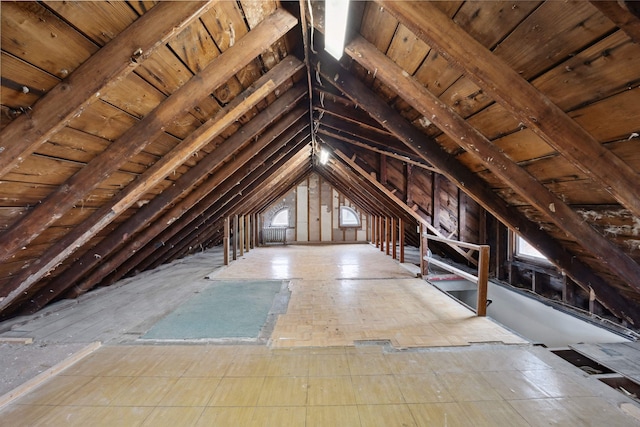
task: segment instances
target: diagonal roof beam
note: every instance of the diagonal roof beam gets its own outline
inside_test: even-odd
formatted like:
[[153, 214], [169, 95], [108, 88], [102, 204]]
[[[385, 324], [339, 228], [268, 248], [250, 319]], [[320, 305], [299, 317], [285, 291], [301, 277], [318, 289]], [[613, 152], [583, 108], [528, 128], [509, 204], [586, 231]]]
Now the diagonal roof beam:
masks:
[[316, 167], [314, 170], [340, 192], [361, 208], [364, 212], [373, 215], [402, 216], [403, 212], [392, 209], [388, 200], [384, 200], [384, 195], [378, 193], [364, 182], [355, 182], [349, 178], [354, 174], [346, 168], [343, 164], [337, 161], [330, 161], [326, 164], [330, 167]]
[[155, 240], [158, 244], [147, 245], [145, 249], [154, 251], [155, 259], [148, 255], [136, 263], [134, 258], [132, 263], [127, 262], [124, 269], [116, 275], [112, 275], [107, 278], [108, 283], [112, 283], [127, 273], [123, 270], [129, 271], [134, 268], [142, 271], [154, 267], [170, 260], [185, 251], [197, 241], [201, 233], [214, 233], [206, 230], [215, 222], [237, 210], [238, 205], [247, 197], [254, 197], [263, 195], [265, 183], [271, 183], [292, 175], [288, 172], [283, 172], [282, 168], [289, 170], [287, 165], [294, 164], [298, 167], [309, 168], [308, 158], [309, 154], [303, 153], [298, 149], [302, 143], [308, 146], [307, 137], [289, 147], [284, 147], [278, 152], [284, 155], [271, 164], [266, 164], [236, 185], [238, 181], [232, 180], [234, 194], [223, 199], [223, 195], [219, 195], [213, 205], [209, 206], [203, 214], [190, 223], [177, 224], [171, 234], [159, 236]]
[[359, 140], [355, 135], [351, 134], [344, 135], [347, 133], [339, 129], [336, 130], [322, 126], [320, 126], [317, 133], [346, 143], [350, 145], [358, 147], [387, 156], [418, 167], [422, 169], [437, 173], [441, 172], [430, 165], [425, 163], [424, 159], [420, 158], [412, 153], [404, 152], [400, 153], [396, 150], [381, 143], [377, 143]]
[[383, 193], [365, 181], [357, 177], [355, 173], [338, 160], [331, 160], [321, 167], [317, 167], [315, 170], [341, 193], [350, 199], [365, 211], [387, 216], [408, 217], [398, 206], [394, 206], [392, 201], [388, 200]]
[[227, 81], [263, 51], [265, 45], [273, 44], [297, 24], [297, 20], [287, 12], [281, 9], [277, 9], [237, 43], [217, 57], [205, 68], [167, 98], [155, 109], [127, 131], [100, 154], [53, 192], [40, 204], [3, 234], [0, 238], [2, 242], [0, 246], [0, 262], [5, 261], [13, 256], [18, 250], [31, 242], [47, 228], [73, 207], [77, 201], [94, 189], [131, 157], [141, 151], [148, 143], [156, 138], [162, 133], [167, 122], [173, 120], [176, 115], [193, 107], [202, 99], [208, 96], [211, 91]]
[[229, 126], [241, 117], [269, 94], [276, 86], [270, 79], [265, 85], [256, 87], [254, 91], [234, 107], [224, 109], [225, 114], [218, 120], [212, 118], [159, 160], [116, 196], [114, 201], [100, 208], [86, 220], [49, 248], [42, 257], [32, 262], [30, 266], [20, 273], [16, 281], [15, 287], [0, 304], [0, 313], [18, 298], [24, 298], [28, 293], [30, 287], [78, 248], [86, 243], [112, 221], [135, 203], [139, 198], [149, 191], [196, 152], [202, 148]]
[[[386, 197], [392, 200], [408, 214], [438, 237], [448, 238], [448, 236], [443, 235], [438, 229], [433, 226], [420, 215], [389, 190], [381, 183], [368, 174], [358, 165], [341, 151], [337, 150], [334, 154], [353, 170], [363, 177], [380, 191], [384, 193]], [[456, 246], [452, 246], [451, 248], [470, 262], [475, 265], [477, 265], [477, 261], [467, 252]]]
[[[355, 60], [365, 68], [371, 71], [376, 71], [376, 77], [393, 90], [419, 112], [430, 119], [433, 123], [475, 158], [481, 161], [492, 173], [505, 182], [536, 209], [541, 212], [560, 229], [577, 240], [586, 251], [598, 259], [610, 269], [611, 273], [624, 279], [632, 287], [640, 291], [640, 283], [636, 282], [640, 274], [640, 266], [617, 246], [594, 229], [583, 222], [583, 218], [520, 166], [512, 160], [483, 135], [470, 125], [465, 120], [422, 85], [367, 41], [360, 37], [350, 43], [345, 50]], [[539, 248], [543, 253], [545, 248]]]
[[[151, 240], [160, 238], [167, 239], [184, 227], [189, 228], [191, 223], [201, 216], [208, 216], [204, 213], [209, 207], [234, 188], [248, 176], [255, 176], [266, 167], [263, 163], [277, 153], [279, 148], [284, 147], [283, 150], [291, 150], [299, 145], [298, 141], [293, 144], [289, 142], [306, 129], [305, 123], [297, 121], [293, 123], [286, 117], [283, 122], [292, 125], [286, 130], [279, 129], [274, 133], [270, 132], [256, 142], [244, 149], [232, 160], [214, 172], [198, 189], [191, 193], [173, 208], [163, 214], [151, 224], [130, 240], [118, 251], [105, 254], [105, 258], [110, 254], [110, 259], [104, 260], [100, 266], [73, 289], [73, 298], [91, 289], [112, 271], [117, 269], [131, 257], [138, 254]], [[289, 115], [299, 118], [307, 111], [299, 108]], [[263, 164], [256, 168], [255, 164]], [[268, 145], [265, 149], [264, 142]]]
[[[121, 224], [97, 245], [81, 257], [50, 283], [46, 284], [47, 292], [34, 296], [30, 295], [38, 289], [29, 289], [26, 285], [35, 283], [78, 247], [84, 244], [89, 239], [81, 240], [76, 236], [85, 236], [87, 230], [93, 230], [97, 215], [102, 211], [111, 212], [111, 207], [102, 208], [48, 249], [36, 264], [28, 267], [11, 282], [25, 290], [20, 292], [22, 301], [29, 296], [29, 304], [41, 307], [53, 299], [68, 286], [74, 283], [110, 253], [145, 225], [177, 198], [209, 173], [231, 158], [243, 146], [277, 118], [282, 118], [274, 128], [276, 132], [282, 132], [301, 115], [297, 111], [288, 116], [282, 117], [282, 113], [287, 113], [307, 92], [300, 84], [284, 93], [284, 94], [240, 130], [223, 142], [177, 180], [174, 184], [141, 208], [131, 217]], [[277, 79], [280, 84], [298, 70], [301, 63], [295, 59], [282, 61], [263, 77], [269, 82], [272, 77]], [[267, 138], [261, 138], [250, 146], [255, 150], [260, 150], [271, 141]], [[208, 186], [202, 185], [193, 191], [201, 194]], [[233, 104], [240, 104], [241, 96], [228, 105], [233, 109]], [[145, 181], [145, 174], [131, 185]], [[256, 84], [256, 89], [262, 85]]]
[[465, 72], [466, 77], [473, 81], [528, 127], [593, 180], [601, 185], [621, 204], [640, 217], [640, 185], [638, 185], [638, 174], [626, 163], [605, 147], [573, 120], [563, 111], [498, 57], [482, 45], [430, 2], [410, 2], [378, 1], [384, 8], [423, 41], [439, 51], [447, 61]]
[[200, 228], [205, 230], [201, 233], [191, 232], [189, 236], [174, 244], [169, 244], [170, 248], [165, 255], [153, 263], [146, 266], [146, 268], [155, 268], [162, 264], [191, 253], [193, 248], [203, 244], [208, 244], [220, 232], [219, 228], [223, 218], [237, 212], [250, 212], [263, 203], [263, 198], [274, 199], [286, 192], [306, 174], [308, 174], [311, 167], [307, 156], [301, 156], [297, 153], [295, 163], [290, 162], [283, 166], [282, 180], [274, 180], [272, 175], [267, 177], [267, 184], [263, 183], [257, 188], [249, 191], [248, 198], [242, 197], [234, 198], [229, 205], [219, 210], [217, 214], [209, 218], [201, 224]]
[[94, 101], [100, 93], [122, 80], [157, 49], [165, 44], [195, 20], [215, 2], [211, 1], [197, 2], [161, 2], [139, 18], [81, 65], [66, 79], [61, 82], [38, 101], [29, 115], [24, 114], [13, 121], [0, 133], [0, 141], [5, 141], [0, 148], [0, 178], [18, 165], [54, 134], [66, 125], [68, 121]]
[[401, 141], [441, 171], [441, 173], [503, 223], [527, 237], [529, 241], [537, 247], [545, 247], [544, 252], [576, 282], [588, 291], [590, 286], [597, 292], [603, 304], [619, 317], [627, 320], [636, 325], [640, 325], [640, 314], [631, 304], [587, 265], [578, 260], [563, 247], [515, 208], [510, 206], [483, 183], [465, 166], [442, 149], [438, 142], [426, 136], [413, 126], [362, 83], [341, 67], [333, 60], [324, 55], [320, 66], [316, 63], [316, 68], [326, 81], [334, 85], [393, 133]]
[[[640, 15], [638, 11], [639, 5], [637, 0], [629, 1], [629, 0], [622, 2], [625, 4], [626, 8], [621, 5], [622, 0], [618, 1], [590, 0], [590, 3], [613, 22], [629, 36], [636, 44], [640, 44]], [[636, 12], [635, 16], [628, 8], [631, 7], [636, 7]]]

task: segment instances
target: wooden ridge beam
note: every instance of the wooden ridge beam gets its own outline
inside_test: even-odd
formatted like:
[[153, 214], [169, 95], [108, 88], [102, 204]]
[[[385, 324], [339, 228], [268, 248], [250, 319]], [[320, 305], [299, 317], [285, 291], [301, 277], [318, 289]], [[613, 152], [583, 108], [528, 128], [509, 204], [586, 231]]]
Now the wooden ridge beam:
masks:
[[[640, 314], [625, 298], [615, 291], [587, 265], [577, 259], [536, 224], [529, 220], [515, 208], [510, 206], [487, 187], [464, 165], [444, 151], [438, 142], [421, 133], [361, 82], [345, 70], [331, 58], [323, 54], [320, 68], [316, 59], [313, 64], [325, 81], [335, 86], [387, 128], [401, 141], [419, 155], [439, 169], [443, 175], [503, 223], [524, 235], [537, 247], [542, 247], [551, 259], [577, 283], [587, 290], [591, 286], [601, 294], [601, 301], [616, 315], [636, 325], [640, 325]], [[608, 288], [613, 290], [607, 294]]]
[[217, 57], [204, 69], [185, 83], [151, 112], [110, 145], [100, 154], [53, 192], [41, 203], [4, 233], [0, 238], [0, 262], [8, 260], [21, 248], [26, 246], [49, 226], [59, 219], [74, 206], [76, 202], [95, 188], [131, 157], [140, 152], [148, 143], [156, 138], [162, 133], [167, 122], [173, 120], [176, 115], [193, 107], [210, 93], [212, 88], [216, 88], [232, 78], [237, 72], [261, 53], [264, 45], [274, 43], [298, 22], [296, 18], [279, 8], [263, 21], [237, 43]]
[[369, 138], [365, 135], [360, 134], [356, 129], [351, 128], [348, 124], [332, 118], [328, 120], [324, 118], [317, 130], [341, 140], [357, 145], [372, 147], [372, 146], [382, 151], [388, 152], [392, 155], [401, 157], [404, 156], [408, 159], [417, 162], [421, 162], [428, 167], [432, 165], [425, 164], [424, 160], [416, 156], [394, 137], [388, 137], [380, 139]]
[[[309, 125], [297, 122], [291, 128], [290, 132], [285, 132], [282, 137], [274, 141], [269, 135], [265, 138], [270, 144], [259, 153], [254, 150], [252, 146], [261, 147], [261, 142], [252, 143], [246, 148], [233, 160], [214, 172], [212, 176], [195, 191], [189, 194], [184, 200], [162, 215], [151, 224], [127, 242], [124, 247], [110, 253], [109, 259], [103, 261], [99, 267], [92, 272], [77, 285], [66, 296], [72, 298], [84, 293], [100, 282], [105, 277], [117, 269], [130, 258], [138, 255], [153, 240], [179, 231], [181, 225], [187, 226], [200, 216], [205, 214], [206, 209], [236, 187], [239, 182], [252, 174], [256, 174], [265, 167], [265, 162], [274, 155], [284, 146], [283, 150], [292, 149], [292, 144], [287, 142], [304, 132]], [[306, 109], [297, 111], [298, 116], [306, 114]], [[293, 147], [297, 147], [299, 143], [294, 143]]]
[[634, 214], [640, 218], [640, 187], [637, 173], [625, 162], [604, 146], [563, 111], [498, 57], [478, 42], [430, 2], [378, 1], [381, 5], [420, 39], [440, 52], [448, 62], [464, 71], [466, 76], [502, 105], [514, 116], [549, 144], [568, 160], [601, 186]]
[[[363, 38], [358, 37], [346, 47], [346, 53], [365, 68], [371, 71], [375, 70], [377, 78], [396, 92], [414, 108], [433, 122], [440, 129], [472, 156], [479, 160], [496, 176], [504, 181], [533, 207], [541, 212], [561, 230], [576, 239], [585, 250], [609, 268], [611, 273], [623, 279], [633, 288], [640, 291], [640, 283], [636, 282], [640, 275], [640, 266], [624, 252], [601, 234], [583, 222], [583, 218], [525, 170], [512, 160], [483, 135], [470, 125], [452, 109], [440, 100], [412, 77], [404, 73], [402, 69]], [[544, 253], [544, 248], [537, 248]]]
[[139, 18], [77, 68], [70, 76], [61, 82], [35, 103], [30, 114], [23, 114], [10, 123], [0, 134], [0, 141], [5, 141], [0, 148], [0, 178], [17, 166], [77, 114], [98, 98], [100, 93], [121, 81], [157, 49], [165, 44], [205, 12], [216, 1], [200, 1], [198, 2], [161, 2]]
[[[137, 211], [134, 215], [121, 224], [91, 250], [83, 255], [66, 270], [50, 282], [45, 284], [47, 291], [33, 296], [38, 289], [26, 289], [22, 294], [22, 300], [29, 297], [29, 306], [39, 308], [55, 298], [68, 287], [72, 285], [103, 259], [151, 221], [171, 203], [193, 185], [231, 158], [239, 150], [281, 115], [288, 112], [306, 93], [304, 86], [298, 85], [285, 93], [246, 125], [222, 143], [178, 179], [174, 184]], [[287, 114], [261, 138], [251, 144], [256, 154], [302, 116], [299, 108], [295, 108], [291, 114]], [[76, 229], [81, 228], [92, 216], [45, 252], [41, 259], [57, 258], [69, 248], [68, 235], [76, 234]], [[34, 284], [36, 273], [30, 271], [24, 272], [13, 280], [18, 284], [25, 284], [25, 277]], [[281, 74], [281, 79], [286, 79], [286, 68], [283, 61], [266, 75]], [[206, 185], [201, 185], [192, 192], [204, 197], [210, 188]], [[41, 269], [39, 280], [48, 270]], [[293, 73], [299, 67], [294, 67]]]

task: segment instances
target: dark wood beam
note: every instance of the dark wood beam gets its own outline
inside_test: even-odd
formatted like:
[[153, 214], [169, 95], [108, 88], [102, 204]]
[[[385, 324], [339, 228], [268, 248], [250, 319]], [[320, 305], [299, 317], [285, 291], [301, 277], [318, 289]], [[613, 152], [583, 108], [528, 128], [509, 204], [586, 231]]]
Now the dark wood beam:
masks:
[[[368, 174], [346, 155], [339, 151], [333, 153], [358, 174], [366, 179], [380, 191], [385, 194], [387, 198], [391, 200], [417, 221], [425, 226], [433, 234], [440, 237], [448, 238], [448, 236], [443, 235], [438, 229], [432, 226], [421, 216], [394, 194], [385, 187], [383, 183], [376, 180]], [[477, 265], [477, 261], [467, 252], [456, 246], [450, 247], [472, 264]]]
[[[152, 166], [116, 196], [113, 201], [102, 207], [53, 245], [37, 260], [24, 269], [12, 280], [13, 300], [8, 297], [0, 305], [0, 311], [14, 302], [16, 298], [24, 299], [31, 294], [30, 288], [76, 250], [81, 247], [112, 221], [185, 161], [202, 148], [253, 107], [275, 88], [283, 84], [301, 68], [302, 64], [296, 59], [287, 59], [279, 64], [213, 117]], [[141, 227], [150, 219], [150, 215], [160, 211], [212, 169], [228, 159], [238, 147], [246, 142], [243, 132], [239, 132], [236, 138], [226, 141], [203, 161], [185, 173], [175, 184], [142, 208], [135, 219], [130, 219], [119, 227], [122, 236], [130, 236], [133, 228]], [[280, 114], [293, 106], [305, 93], [304, 88], [297, 87], [284, 94], [266, 114], [262, 114], [261, 119], [254, 122], [255, 133]], [[101, 242], [102, 247], [92, 249], [91, 253], [102, 257], [106, 254], [101, 250], [110, 242], [118, 241], [116, 232], [111, 234]], [[69, 287], [84, 271], [79, 263], [69, 269], [75, 272], [75, 279], [66, 278], [62, 283]], [[56, 287], [49, 287], [48, 300], [55, 298], [63, 289]], [[94, 265], [99, 258], [85, 254], [84, 259], [85, 265]]]
[[[287, 113], [306, 92], [304, 86], [298, 85], [284, 94], [246, 125], [218, 146], [195, 166], [187, 171], [170, 187], [137, 211], [134, 215], [120, 225], [89, 252], [85, 254], [49, 283], [46, 283], [46, 291], [33, 295], [38, 289], [26, 289], [21, 300], [29, 298], [29, 304], [37, 308], [43, 306], [71, 286], [136, 233], [147, 225], [171, 203], [201, 179], [214, 171], [224, 163], [233, 158], [235, 167], [241, 167], [278, 137], [290, 126], [300, 119], [305, 111], [298, 106], [291, 113]], [[191, 192], [188, 197], [178, 202], [179, 210], [175, 207], [170, 210], [174, 213], [172, 220], [179, 218], [180, 213], [188, 209], [187, 203], [195, 204], [195, 200], [203, 197], [217, 185], [217, 180], [209, 179]], [[253, 141], [256, 136], [279, 117], [279, 121], [259, 138]], [[250, 142], [250, 150], [238, 152], [244, 148]], [[58, 248], [56, 243], [47, 253]], [[18, 276], [17, 280], [24, 280]]]
[[606, 0], [590, 0], [591, 4], [597, 8], [600, 12], [608, 18], [629, 36], [636, 44], [640, 44], [640, 3], [636, 0], [623, 2], [614, 0], [604, 1]]
[[425, 160], [420, 158], [413, 153], [399, 153], [395, 150], [393, 151], [388, 147], [381, 146], [377, 144], [363, 142], [351, 137], [348, 137], [341, 133], [336, 132], [330, 129], [320, 126], [317, 133], [330, 138], [329, 141], [334, 140], [339, 140], [353, 146], [361, 148], [380, 154], [397, 159], [405, 163], [433, 172], [439, 172], [435, 168], [425, 162]]
[[157, 49], [165, 44], [195, 20], [215, 2], [207, 1], [197, 2], [161, 2], [134, 22], [77, 68], [70, 76], [61, 82], [36, 102], [30, 114], [23, 114], [10, 123], [0, 134], [0, 176], [1, 177], [17, 166], [55, 133], [67, 124], [69, 120], [95, 100], [100, 93], [121, 81]]
[[640, 218], [640, 187], [637, 173], [625, 162], [604, 146], [583, 128], [502, 60], [482, 45], [430, 2], [412, 2], [378, 1], [384, 8], [423, 41], [440, 52], [449, 62], [465, 72], [466, 77], [473, 81], [518, 119], [613, 196], [624, 206]]
[[[283, 187], [285, 192], [292, 185], [286, 181], [297, 176], [293, 169], [295, 167], [310, 168], [308, 161], [309, 154], [301, 153], [297, 150], [293, 149], [271, 165], [267, 166], [260, 175], [264, 178], [259, 180], [253, 180], [250, 184], [242, 183], [237, 186], [235, 195], [224, 199], [219, 198], [215, 205], [209, 208], [197, 221], [185, 226], [169, 240], [161, 240], [165, 245], [155, 245], [160, 253], [149, 256], [135, 268], [140, 271], [155, 267], [189, 253], [192, 248], [198, 246], [218, 231], [211, 228], [220, 218], [235, 212], [240, 212], [245, 210], [247, 199], [260, 200], [265, 200], [265, 194], [269, 194], [273, 185], [279, 185]], [[108, 280], [110, 284], [115, 277]]]
[[[201, 185], [204, 197], [198, 192], [189, 195], [178, 205], [161, 216], [117, 251], [111, 253], [111, 257], [107, 260], [103, 260], [100, 266], [78, 284], [66, 297], [76, 297], [92, 288], [113, 271], [117, 270], [121, 274], [118, 279], [135, 267], [133, 261], [126, 263], [129, 258], [135, 257], [139, 262], [147, 257], [156, 249], [154, 245], [148, 246], [152, 239], [163, 243], [184, 228], [188, 229], [197, 226], [193, 223], [200, 217], [207, 217], [212, 214], [208, 209], [231, 191], [236, 190], [241, 182], [252, 182], [265, 173], [271, 165], [266, 162], [282, 151], [287, 152], [292, 151], [301, 146], [301, 141], [305, 141], [307, 125], [299, 122], [299, 126], [292, 127], [292, 132], [273, 142], [261, 152], [257, 156], [250, 144], [235, 160], [226, 164], [212, 175], [205, 184]], [[302, 135], [295, 143], [288, 143], [297, 135]], [[307, 112], [302, 110], [298, 113], [303, 115]], [[251, 161], [247, 166], [246, 161]]]
[[282, 9], [279, 9], [263, 21], [237, 43], [216, 58], [203, 70], [178, 89], [155, 109], [127, 131], [100, 154], [53, 192], [46, 199], [0, 236], [0, 262], [10, 259], [21, 248], [27, 245], [74, 206], [76, 202], [94, 189], [131, 157], [138, 153], [151, 141], [160, 135], [167, 123], [172, 121], [176, 115], [195, 106], [198, 101], [208, 96], [212, 89], [221, 85], [233, 77], [238, 70], [245, 66], [263, 51], [264, 46], [275, 42], [297, 23], [296, 19]]
[[365, 110], [394, 134], [401, 141], [440, 170], [447, 178], [502, 222], [523, 235], [527, 236], [529, 241], [544, 250], [566, 273], [583, 286], [593, 286], [602, 296], [601, 302], [605, 303], [618, 317], [625, 319], [636, 325], [640, 325], [640, 315], [633, 305], [612, 288], [587, 265], [578, 260], [536, 224], [528, 220], [523, 214], [500, 198], [485, 185], [465, 166], [442, 149], [438, 142], [420, 132], [362, 83], [337, 64], [333, 59], [323, 54], [321, 67], [317, 67], [317, 59], [314, 65], [325, 81], [335, 86]]
[[[640, 266], [617, 246], [583, 221], [583, 218], [532, 176], [523, 168], [509, 158], [503, 151], [470, 125], [452, 109], [441, 101], [420, 83], [406, 73], [374, 46], [359, 36], [346, 47], [346, 52], [366, 69], [371, 71], [375, 70], [377, 78], [405, 99], [414, 108], [426, 117], [430, 117], [432, 122], [476, 159], [483, 163], [494, 175], [504, 181], [533, 207], [542, 213], [561, 230], [576, 240], [588, 252], [609, 269], [611, 273], [623, 279], [634, 289], [640, 290], [640, 284], [637, 280], [640, 276]], [[556, 265], [558, 261], [551, 259]], [[539, 247], [541, 251], [545, 248]]]

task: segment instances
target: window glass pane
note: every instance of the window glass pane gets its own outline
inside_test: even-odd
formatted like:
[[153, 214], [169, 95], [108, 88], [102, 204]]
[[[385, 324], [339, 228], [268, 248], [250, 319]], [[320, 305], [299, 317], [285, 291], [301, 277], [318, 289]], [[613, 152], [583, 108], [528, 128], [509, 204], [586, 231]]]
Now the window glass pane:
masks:
[[517, 236], [516, 243], [516, 254], [519, 255], [530, 257], [543, 260], [547, 260], [547, 258], [535, 248], [520, 236]]
[[278, 227], [287, 227], [289, 224], [289, 209], [283, 209], [277, 213], [272, 219], [271, 224], [271, 226]]
[[356, 227], [360, 226], [360, 220], [359, 215], [356, 211], [351, 208], [345, 206], [341, 206], [340, 211], [340, 227]]

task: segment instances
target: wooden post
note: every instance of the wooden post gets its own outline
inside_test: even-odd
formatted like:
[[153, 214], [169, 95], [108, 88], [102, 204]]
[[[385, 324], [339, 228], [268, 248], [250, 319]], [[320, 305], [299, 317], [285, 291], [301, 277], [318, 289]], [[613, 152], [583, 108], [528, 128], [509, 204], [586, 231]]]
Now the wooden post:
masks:
[[391, 231], [392, 253], [392, 257], [394, 260], [397, 259], [397, 225], [395, 217], [394, 216], [391, 220]]
[[239, 218], [239, 242], [238, 240], [239, 248], [239, 255], [242, 257], [244, 254], [245, 231], [245, 218], [242, 214]]
[[246, 215], [245, 218], [245, 248], [246, 252], [250, 252], [251, 231], [251, 226], [250, 228], [251, 223], [250, 219], [250, 215]]
[[251, 217], [251, 233], [250, 244], [250, 248], [253, 249], [255, 248], [256, 234], [256, 223], [257, 219], [256, 218], [256, 214], [252, 214]]
[[224, 220], [224, 232], [223, 243], [224, 261], [224, 265], [229, 265], [229, 248], [230, 228], [229, 217], [225, 217]]
[[372, 219], [372, 238], [375, 244], [376, 248], [380, 247], [379, 246], [378, 237], [378, 232], [377, 225], [378, 227], [377, 220], [378, 222], [377, 216], [373, 216]]
[[233, 250], [232, 255], [232, 260], [237, 260], [238, 237], [238, 215], [234, 215], [233, 226], [233, 235], [232, 246]]
[[386, 255], [390, 255], [390, 219], [389, 217], [385, 217], [385, 246], [386, 252], [385, 250]]
[[479, 253], [478, 280], [477, 303], [477, 308], [476, 312], [478, 316], [486, 316], [487, 304], [488, 273], [489, 271], [489, 261], [490, 251], [489, 246], [485, 245], [480, 247]]
[[383, 218], [381, 217], [378, 218], [379, 222], [379, 233], [380, 249], [383, 253], [384, 251], [384, 238], [383, 231], [384, 233], [383, 224]]
[[421, 223], [419, 227], [420, 237], [420, 270], [422, 278], [426, 278], [428, 274], [428, 262], [425, 258], [428, 252], [428, 241], [424, 225]]
[[404, 264], [405, 260], [405, 250], [404, 245], [405, 247], [404, 238], [404, 221], [401, 219], [399, 219], [399, 243], [400, 249], [399, 262]]

